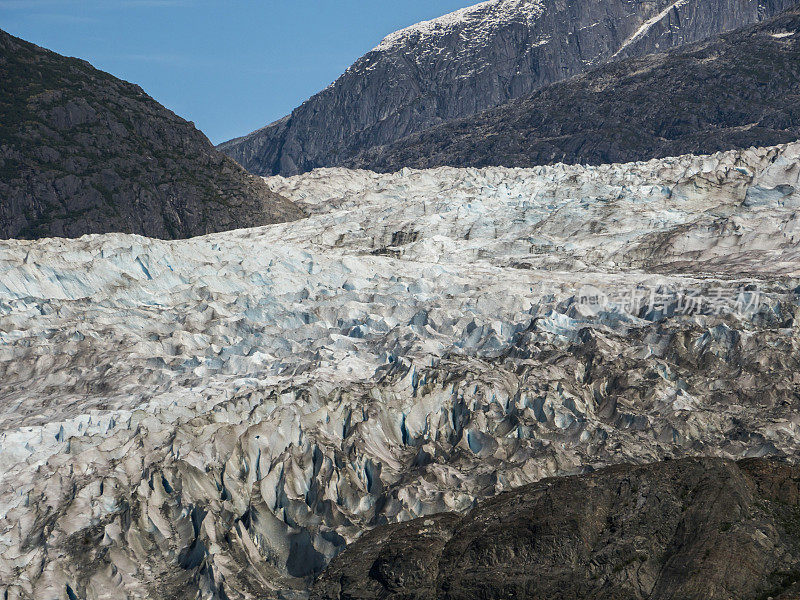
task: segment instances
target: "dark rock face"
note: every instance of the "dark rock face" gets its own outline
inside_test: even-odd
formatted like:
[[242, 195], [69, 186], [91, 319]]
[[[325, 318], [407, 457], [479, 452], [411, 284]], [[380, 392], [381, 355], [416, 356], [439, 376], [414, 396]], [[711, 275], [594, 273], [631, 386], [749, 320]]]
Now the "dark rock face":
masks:
[[296, 219], [303, 213], [291, 202], [271, 192], [260, 179], [246, 173], [241, 167], [217, 151], [199, 130], [152, 100], [139, 87], [97, 70], [84, 61], [63, 57], [0, 31], [0, 238], [74, 237], [89, 233], [126, 232], [162, 238], [177, 238]]
[[548, 479], [500, 495], [477, 506], [463, 517], [446, 514], [379, 528], [365, 535], [331, 563], [314, 588], [313, 599], [493, 599], [497, 598], [598, 599], [720, 599], [797, 598], [800, 591], [800, 469], [764, 459], [750, 459], [737, 463], [725, 460], [692, 458], [640, 466], [616, 466], [586, 475]]
[[386, 146], [369, 150], [347, 165], [393, 172], [403, 167], [427, 168], [440, 165], [526, 167], [559, 162], [595, 164], [635, 161], [690, 153], [697, 154], [789, 142], [800, 138], [800, 10], [796, 8], [766, 22], [666, 53], [614, 63], [567, 81], [558, 83], [527, 97], [472, 117], [439, 126]]
[[355, 63], [332, 86], [311, 98], [287, 117], [249, 135], [220, 145], [220, 149], [253, 173], [292, 175], [318, 167], [341, 165], [366, 148], [383, 145], [450, 120], [471, 116], [612, 60], [651, 53], [698, 40], [773, 16], [794, 3], [789, 0], [681, 0], [633, 1], [615, 0], [541, 3], [536, 0], [494, 0], [395, 33]]

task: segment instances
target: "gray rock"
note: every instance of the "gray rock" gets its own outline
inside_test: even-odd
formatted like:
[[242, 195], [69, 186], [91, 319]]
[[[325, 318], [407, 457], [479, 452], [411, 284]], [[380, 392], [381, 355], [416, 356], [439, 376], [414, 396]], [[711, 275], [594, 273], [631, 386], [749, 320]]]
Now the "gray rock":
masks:
[[737, 463], [716, 459], [687, 459], [640, 466], [617, 466], [586, 475], [549, 479], [496, 496], [461, 517], [451, 513], [385, 526], [368, 533], [334, 560], [315, 586], [311, 600], [375, 599], [396, 600], [435, 598], [442, 600], [521, 598], [629, 600], [642, 598], [695, 600], [780, 598], [791, 600], [800, 592], [800, 540], [798, 536], [800, 469], [772, 461], [753, 459]]
[[367, 148], [387, 144], [446, 121], [473, 115], [615, 59], [646, 54], [692, 42], [772, 16], [794, 4], [789, 0], [679, 0], [641, 1], [615, 0], [542, 3], [536, 0], [493, 0], [392, 34], [348, 69], [333, 85], [311, 98], [290, 115], [258, 131], [220, 145], [220, 149], [253, 173], [292, 175], [318, 167], [340, 165]]
[[637, 161], [692, 153], [701, 154], [789, 142], [800, 138], [800, 112], [797, 101], [800, 90], [800, 11], [796, 7], [768, 21], [665, 53], [622, 61], [552, 85], [529, 96], [477, 115], [438, 126], [388, 145], [367, 150], [355, 159], [347, 162], [347, 166], [393, 172], [404, 167], [428, 168], [442, 165], [527, 167], [560, 162], [590, 164]]
[[147, 96], [139, 87], [97, 70], [84, 61], [60, 56], [0, 31], [0, 238], [75, 237], [91, 233], [124, 232], [163, 238], [178, 238], [297, 219], [304, 213], [292, 203], [270, 191], [263, 182], [217, 151], [200, 131]]

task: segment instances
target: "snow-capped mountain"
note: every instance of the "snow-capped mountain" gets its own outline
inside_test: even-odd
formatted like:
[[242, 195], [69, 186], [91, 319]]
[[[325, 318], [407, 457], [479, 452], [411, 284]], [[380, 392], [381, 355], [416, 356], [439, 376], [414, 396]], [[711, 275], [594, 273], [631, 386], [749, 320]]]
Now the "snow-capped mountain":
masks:
[[390, 172], [403, 167], [428, 168], [439, 166], [489, 166], [525, 167], [556, 163], [598, 164], [642, 160], [690, 153], [701, 154], [754, 146], [767, 146], [800, 140], [800, 113], [797, 109], [797, 99], [800, 94], [800, 7], [794, 7], [769, 20], [663, 53], [616, 61], [474, 116], [445, 123], [386, 145], [374, 147], [346, 162], [344, 166]]
[[365, 149], [388, 143], [446, 121], [475, 114], [615, 59], [661, 51], [767, 18], [794, 4], [789, 0], [647, 0], [587, 0], [576, 2], [529, 0], [491, 0], [394, 33], [354, 63], [339, 79], [286, 117], [258, 131], [221, 145], [221, 149], [253, 173], [292, 175], [318, 167], [340, 165]]
[[334, 169], [266, 180], [270, 188], [307, 209], [305, 220], [170, 242], [122, 234], [0, 243], [0, 578], [0, 598], [302, 598], [311, 577], [369, 528], [445, 511], [467, 511], [478, 500], [554, 474], [577, 473], [601, 466], [699, 454], [727, 458], [774, 456], [796, 461], [800, 445], [796, 383], [800, 353], [796, 324], [800, 271], [800, 145], [592, 167], [405, 170], [391, 175]]

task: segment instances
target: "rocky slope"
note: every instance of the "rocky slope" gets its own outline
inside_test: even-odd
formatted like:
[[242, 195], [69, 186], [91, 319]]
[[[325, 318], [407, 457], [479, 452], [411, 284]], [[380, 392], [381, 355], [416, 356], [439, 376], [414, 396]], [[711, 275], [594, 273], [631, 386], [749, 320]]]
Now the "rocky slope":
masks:
[[637, 467], [613, 467], [588, 475], [549, 479], [502, 494], [461, 515], [449, 513], [381, 527], [365, 535], [334, 562], [314, 588], [313, 600], [435, 598], [442, 600], [521, 598], [585, 599], [724, 600], [796, 599], [800, 594], [800, 468], [754, 458], [737, 463], [715, 459], [686, 459]]
[[472, 117], [444, 124], [384, 147], [369, 150], [348, 165], [386, 171], [407, 167], [507, 165], [525, 167], [556, 162], [596, 164], [647, 159], [689, 153], [704, 153], [791, 141], [800, 138], [800, 8], [795, 8], [764, 23], [666, 53], [611, 64], [565, 82], [558, 83], [522, 99]]
[[299, 208], [266, 188], [263, 181], [244, 172], [239, 165], [216, 151], [201, 132], [148, 97], [140, 88], [92, 68], [87, 62], [60, 56], [0, 31], [0, 238], [74, 237], [90, 233], [118, 232], [137, 233], [160, 238], [179, 238], [300, 218]]
[[247, 136], [222, 144], [219, 148], [253, 173], [292, 175], [318, 167], [339, 165], [370, 147], [384, 145], [443, 122], [475, 114], [607, 62], [630, 56], [639, 56], [695, 41], [769, 17], [794, 4], [794, 0], [584, 0], [577, 2], [526, 0], [490, 0], [428, 22], [421, 23], [390, 35], [381, 44], [354, 63], [335, 83], [303, 104], [288, 116]]
[[[312, 216], [295, 222], [171, 242], [115, 234], [71, 240], [7, 241], [0, 245], [0, 598], [125, 598], [250, 599], [304, 597], [314, 576], [367, 529], [439, 513], [468, 511], [478, 501], [552, 475], [584, 473], [604, 466], [701, 455], [732, 459], [769, 456], [795, 462], [800, 452], [800, 338], [797, 325], [800, 276], [800, 144], [774, 148], [601, 167], [556, 166], [531, 169], [441, 169], [384, 175], [336, 168], [269, 182], [270, 188], [301, 203]], [[765, 539], [775, 551], [785, 542], [761, 512], [733, 533], [763, 524]], [[642, 496], [651, 506], [662, 496], [658, 488]]]

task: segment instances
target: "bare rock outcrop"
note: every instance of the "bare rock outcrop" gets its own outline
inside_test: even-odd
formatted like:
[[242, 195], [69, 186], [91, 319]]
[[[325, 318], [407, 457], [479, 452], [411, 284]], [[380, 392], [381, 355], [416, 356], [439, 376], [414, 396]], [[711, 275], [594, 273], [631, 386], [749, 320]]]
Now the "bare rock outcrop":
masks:
[[794, 8], [766, 22], [660, 54], [616, 62], [547, 87], [535, 93], [480, 114], [437, 126], [384, 146], [369, 149], [344, 165], [390, 172], [405, 168], [488, 166], [525, 167], [555, 163], [594, 164], [637, 161], [691, 153], [699, 154], [792, 142], [800, 138], [800, 113], [796, 105], [800, 90], [800, 9]]
[[[792, 0], [596, 0], [543, 2], [539, 0], [490, 0], [392, 34], [353, 64], [340, 78], [282, 119], [248, 135], [218, 146], [252, 173], [292, 175], [325, 166], [340, 166], [371, 147], [385, 145], [451, 120], [469, 117], [611, 61], [663, 51], [766, 19], [795, 4]], [[773, 140], [761, 145], [770, 145], [789, 140]]]
[[147, 96], [141, 88], [93, 68], [86, 62], [53, 53], [0, 31], [0, 228], [0, 238], [76, 237], [93, 233], [122, 232], [172, 239], [297, 219], [304, 213], [289, 201], [270, 191], [260, 179], [247, 173], [233, 161], [218, 152], [199, 130]]
[[794, 599], [800, 595], [800, 468], [758, 458], [738, 462], [694, 458], [638, 466], [622, 465], [579, 476], [548, 479], [494, 497], [461, 516], [451, 513], [422, 518], [408, 523], [383, 526], [367, 534], [333, 561], [312, 591], [312, 600], [372, 599], [390, 600], [434, 598], [452, 600], [519, 598], [569, 600], [632, 600], [636, 599], [727, 600]]

